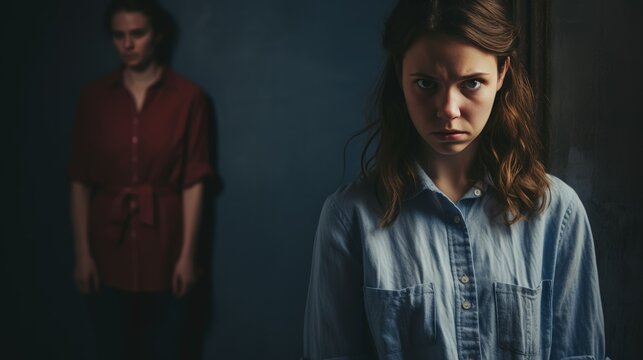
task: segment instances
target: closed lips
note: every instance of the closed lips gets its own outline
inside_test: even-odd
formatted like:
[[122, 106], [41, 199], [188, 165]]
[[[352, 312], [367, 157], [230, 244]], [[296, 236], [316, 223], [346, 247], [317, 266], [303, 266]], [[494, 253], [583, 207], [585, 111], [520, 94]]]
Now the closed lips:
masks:
[[464, 131], [446, 130], [442, 131], [438, 131], [432, 133], [436, 134], [445, 135], [457, 134], [461, 134], [465, 133]]

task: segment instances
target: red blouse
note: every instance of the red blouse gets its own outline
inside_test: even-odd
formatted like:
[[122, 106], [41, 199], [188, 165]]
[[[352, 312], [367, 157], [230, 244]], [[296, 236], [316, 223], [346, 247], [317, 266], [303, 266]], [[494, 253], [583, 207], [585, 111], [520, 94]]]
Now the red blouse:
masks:
[[91, 189], [89, 241], [102, 284], [129, 291], [164, 291], [170, 289], [173, 267], [181, 251], [182, 237], [182, 190], [212, 175], [208, 152], [208, 128], [209, 114], [204, 95], [196, 85], [167, 68], [156, 83], [149, 87], [141, 110], [137, 112], [133, 95], [124, 87], [122, 71], [118, 71], [89, 84], [82, 92], [74, 125], [72, 152], [69, 173], [71, 180], [87, 184]]

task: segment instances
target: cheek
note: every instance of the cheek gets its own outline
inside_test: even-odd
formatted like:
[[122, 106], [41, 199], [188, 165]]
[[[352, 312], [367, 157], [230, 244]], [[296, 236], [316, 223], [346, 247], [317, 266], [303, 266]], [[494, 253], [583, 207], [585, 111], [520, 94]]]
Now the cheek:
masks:
[[485, 97], [481, 98], [476, 101], [471, 103], [465, 108], [463, 112], [466, 113], [466, 118], [470, 120], [477, 127], [484, 127], [488, 120], [492, 110], [494, 102], [494, 94], [486, 94]]
[[404, 94], [408, 112], [410, 116], [414, 123], [425, 122], [429, 120], [429, 118], [435, 114], [435, 110], [433, 105], [429, 98], [424, 94], [419, 94], [412, 91], [405, 91]]
[[147, 40], [144, 45], [146, 53], [148, 54], [152, 54], [154, 52], [155, 48], [153, 40], [151, 38]]
[[481, 102], [485, 104], [486, 107], [491, 108], [493, 105], [497, 92], [497, 90], [495, 90], [495, 85], [494, 85], [488, 88], [484, 93], [482, 97]]
[[495, 91], [487, 91], [480, 94], [469, 103], [468, 109], [473, 112], [480, 113], [490, 113], [494, 103], [495, 95]]

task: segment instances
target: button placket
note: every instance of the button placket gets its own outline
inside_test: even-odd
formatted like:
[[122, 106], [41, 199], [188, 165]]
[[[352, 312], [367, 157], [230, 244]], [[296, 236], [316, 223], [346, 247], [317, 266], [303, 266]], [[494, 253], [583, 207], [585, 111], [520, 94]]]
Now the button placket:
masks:
[[470, 278], [465, 274], [461, 275], [459, 279], [462, 284], [468, 284], [470, 282]]
[[[133, 184], [138, 183], [139, 179], [138, 169], [139, 139], [139, 116], [135, 115], [132, 120], [132, 135], [131, 142], [132, 146], [131, 151], [131, 179]], [[131, 230], [130, 235], [133, 241], [137, 236], [137, 223], [135, 220], [131, 222]], [[130, 203], [130, 208], [132, 212], [136, 211], [138, 204], [134, 198]]]
[[452, 208], [452, 211], [445, 220], [450, 224], [448, 227], [451, 266], [453, 270], [453, 280], [460, 285], [455, 287], [455, 294], [457, 301], [455, 305], [457, 308], [455, 315], [458, 323], [458, 336], [456, 341], [459, 349], [459, 355], [465, 359], [472, 355], [475, 358], [479, 356], [481, 350], [480, 345], [480, 341], [478, 317], [478, 312], [476, 306], [477, 299], [475, 279], [473, 275], [475, 272], [474, 268], [469, 234], [467, 225], [461, 212], [456, 208]]
[[132, 123], [132, 136], [131, 140], [132, 146], [132, 152], [131, 161], [132, 159], [131, 168], [131, 175], [132, 183], [137, 183], [139, 179], [138, 174], [138, 150], [139, 138], [138, 134], [139, 122], [139, 117], [134, 115]]
[[462, 307], [464, 310], [468, 310], [472, 308], [472, 303], [469, 301], [465, 299], [462, 302]]

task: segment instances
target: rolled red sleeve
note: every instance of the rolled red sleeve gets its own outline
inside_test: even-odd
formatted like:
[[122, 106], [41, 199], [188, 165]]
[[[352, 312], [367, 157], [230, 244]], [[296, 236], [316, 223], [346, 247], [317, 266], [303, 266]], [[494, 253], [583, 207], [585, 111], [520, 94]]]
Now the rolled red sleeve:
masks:
[[210, 128], [209, 124], [210, 120], [210, 113], [208, 105], [203, 94], [199, 93], [195, 98], [191, 105], [190, 116], [187, 132], [186, 160], [182, 184], [184, 188], [188, 187], [202, 181], [208, 181], [214, 178], [214, 174], [210, 160], [209, 148]]

